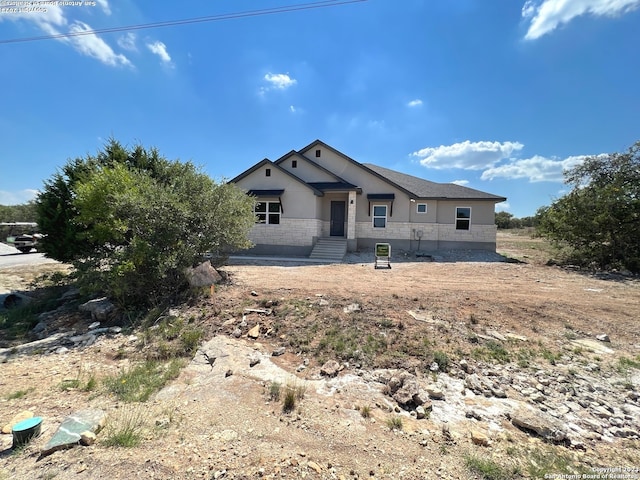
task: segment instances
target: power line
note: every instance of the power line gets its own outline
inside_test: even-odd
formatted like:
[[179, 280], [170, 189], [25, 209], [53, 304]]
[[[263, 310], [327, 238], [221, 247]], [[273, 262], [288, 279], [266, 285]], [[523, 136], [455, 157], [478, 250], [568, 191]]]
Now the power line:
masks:
[[179, 25], [210, 22], [249, 17], [268, 15], [298, 11], [330, 7], [365, 2], [369, 0], [325, 0], [314, 2], [262, 9], [200, 17], [170, 21], [159, 22], [127, 26], [98, 29], [39, 36], [4, 40], [0, 40], [0, 44], [19, 43], [44, 40], [56, 39], [98, 34], [137, 30], [157, 28]]

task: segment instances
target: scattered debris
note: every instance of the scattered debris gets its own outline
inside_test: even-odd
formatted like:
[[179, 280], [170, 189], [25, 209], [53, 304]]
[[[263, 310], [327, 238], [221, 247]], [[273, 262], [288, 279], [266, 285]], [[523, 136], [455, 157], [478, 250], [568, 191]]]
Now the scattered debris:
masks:
[[343, 308], [344, 313], [351, 313], [361, 311], [361, 307], [360, 304], [356, 303], [353, 303], [348, 305]]

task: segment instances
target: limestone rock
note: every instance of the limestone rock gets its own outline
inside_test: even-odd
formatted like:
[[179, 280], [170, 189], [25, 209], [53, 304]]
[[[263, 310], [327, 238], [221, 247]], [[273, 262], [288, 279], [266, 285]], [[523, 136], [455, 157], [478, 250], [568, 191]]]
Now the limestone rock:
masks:
[[415, 408], [417, 409], [415, 410], [417, 417], [417, 419], [422, 419], [426, 418], [427, 414], [427, 412], [423, 406], [421, 405]]
[[565, 441], [566, 435], [562, 430], [559, 424], [551, 417], [540, 411], [536, 411], [529, 409], [520, 409], [513, 414], [511, 420], [512, 424], [524, 431], [533, 432], [546, 440], [557, 442]]
[[322, 468], [315, 462], [313, 461], [309, 461], [307, 464], [307, 466], [319, 474], [322, 472]]
[[104, 427], [106, 416], [104, 411], [95, 409], [88, 409], [73, 413], [64, 419], [62, 423], [52, 437], [47, 443], [41, 452], [44, 457], [58, 450], [72, 447], [78, 444], [81, 440], [81, 434], [87, 432], [97, 433]]
[[601, 334], [596, 336], [596, 339], [602, 342], [608, 343], [612, 342], [607, 334]]
[[486, 334], [500, 341], [506, 341], [506, 337], [498, 332], [493, 330], [488, 330], [487, 329]]
[[340, 370], [340, 365], [337, 361], [333, 360], [328, 360], [321, 368], [321, 374], [325, 376], [332, 377], [336, 376]]
[[286, 351], [286, 348], [284, 347], [279, 347], [272, 352], [272, 356], [279, 356], [283, 355]]
[[578, 339], [570, 341], [573, 347], [584, 348], [594, 353], [599, 354], [610, 354], [614, 352], [612, 349], [605, 346], [600, 342], [595, 340], [589, 339]]
[[444, 394], [441, 389], [435, 386], [428, 386], [426, 390], [430, 398], [437, 400], [443, 400], [444, 398]]
[[16, 414], [10, 421], [10, 422], [2, 427], [2, 434], [11, 434], [13, 426], [22, 421], [33, 417], [34, 415], [32, 411], [25, 410]]
[[477, 430], [472, 430], [471, 433], [471, 438], [472, 442], [476, 445], [485, 446], [489, 446], [490, 442], [489, 441], [489, 437], [485, 434]]
[[84, 431], [80, 433], [80, 441], [81, 445], [86, 446], [90, 446], [94, 444], [97, 438], [95, 433], [91, 431]]
[[251, 338], [256, 339], [259, 337], [260, 333], [260, 324], [258, 324], [251, 328], [247, 334], [248, 337]]
[[188, 281], [191, 286], [196, 288], [201, 287], [206, 287], [218, 283], [222, 280], [222, 276], [212, 267], [211, 262], [207, 260], [194, 268], [189, 268], [185, 271]]
[[249, 358], [249, 366], [252, 367], [253, 367], [261, 362], [261, 358], [257, 355], [254, 355]]
[[107, 320], [108, 316], [115, 310], [115, 306], [109, 301], [107, 297], [103, 297], [97, 299], [91, 300], [79, 306], [79, 310], [82, 311], [90, 312], [92, 319], [99, 321], [103, 321]]

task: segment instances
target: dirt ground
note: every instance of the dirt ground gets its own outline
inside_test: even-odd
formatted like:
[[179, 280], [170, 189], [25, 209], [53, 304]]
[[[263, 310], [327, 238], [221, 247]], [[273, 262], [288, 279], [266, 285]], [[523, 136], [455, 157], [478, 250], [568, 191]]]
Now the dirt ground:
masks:
[[[533, 476], [526, 467], [532, 452], [573, 465], [640, 467], [639, 441], [616, 440], [614, 444], [594, 443], [581, 450], [549, 445], [523, 433], [504, 420], [492, 433], [490, 447], [473, 444], [469, 437], [469, 425], [431, 420], [418, 420], [402, 413], [403, 430], [390, 430], [388, 421], [395, 415], [381, 391], [349, 378], [362, 375], [351, 362], [338, 358], [346, 368], [332, 381], [319, 380], [319, 366], [337, 350], [323, 350], [319, 356], [318, 338], [325, 334], [323, 321], [348, 328], [351, 317], [342, 308], [355, 302], [361, 307], [356, 320], [377, 335], [385, 325], [392, 327], [398, 344], [428, 337], [432, 348], [445, 352], [453, 364], [471, 357], [475, 345], [467, 339], [490, 330], [525, 336], [528, 348], [563, 353], [570, 338], [609, 334], [614, 354], [601, 359], [586, 353], [588, 360], [600, 362], [602, 375], [610, 375], [619, 358], [640, 358], [640, 280], [619, 275], [598, 276], [544, 265], [550, 254], [544, 242], [524, 236], [500, 234], [498, 251], [513, 262], [394, 262], [391, 269], [374, 269], [372, 264], [306, 265], [232, 265], [224, 268], [230, 282], [217, 288], [213, 297], [179, 310], [205, 327], [207, 339], [219, 336], [227, 339], [216, 348], [263, 354], [262, 368], [272, 361], [277, 371], [305, 385], [304, 397], [292, 413], [283, 414], [281, 402], [270, 400], [268, 371], [250, 370], [223, 358], [210, 368], [202, 362], [187, 367], [164, 393], [143, 404], [124, 404], [101, 390], [61, 389], [65, 380], [107, 377], [130, 366], [135, 357], [122, 354], [140, 341], [137, 332], [101, 337], [94, 345], [60, 354], [13, 357], [0, 366], [0, 423], [7, 423], [15, 413], [27, 409], [44, 418], [42, 435], [18, 451], [11, 450], [11, 435], [0, 436], [0, 478], [86, 479], [155, 478], [161, 479], [244, 478], [352, 478], [459, 479], [484, 477], [469, 467], [469, 458], [491, 459], [503, 469], [488, 478], [524, 478]], [[109, 426], [135, 416], [144, 428], [144, 441], [134, 448], [108, 447], [99, 441], [91, 447], [78, 447], [40, 458], [39, 452], [64, 416], [83, 408], [102, 408], [108, 413]], [[231, 339], [230, 333], [247, 308], [261, 308], [273, 304], [274, 315], [267, 317], [255, 313], [245, 316], [249, 328], [261, 323], [259, 339]], [[386, 354], [367, 360], [361, 369], [374, 368], [422, 369], [424, 360]], [[36, 270], [27, 272], [0, 270], [1, 284], [23, 289]], [[425, 324], [407, 315], [408, 310], [426, 313], [443, 323]], [[285, 346], [286, 354], [266, 360], [275, 348]], [[91, 320], [85, 318], [74, 326], [80, 331]], [[637, 376], [630, 378], [636, 391], [640, 388]], [[361, 415], [364, 407], [372, 413], [370, 419]], [[307, 369], [296, 371], [307, 359]], [[317, 307], [322, 298], [327, 309]], [[224, 375], [232, 367], [233, 375]]]

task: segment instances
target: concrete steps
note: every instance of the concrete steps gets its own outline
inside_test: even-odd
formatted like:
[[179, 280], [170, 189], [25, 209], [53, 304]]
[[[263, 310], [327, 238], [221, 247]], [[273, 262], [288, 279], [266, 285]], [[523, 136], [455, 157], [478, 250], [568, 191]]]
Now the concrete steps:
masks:
[[321, 238], [317, 240], [317, 242], [308, 258], [336, 262], [342, 262], [347, 250], [347, 243], [346, 239], [338, 237], [331, 237], [327, 238]]

